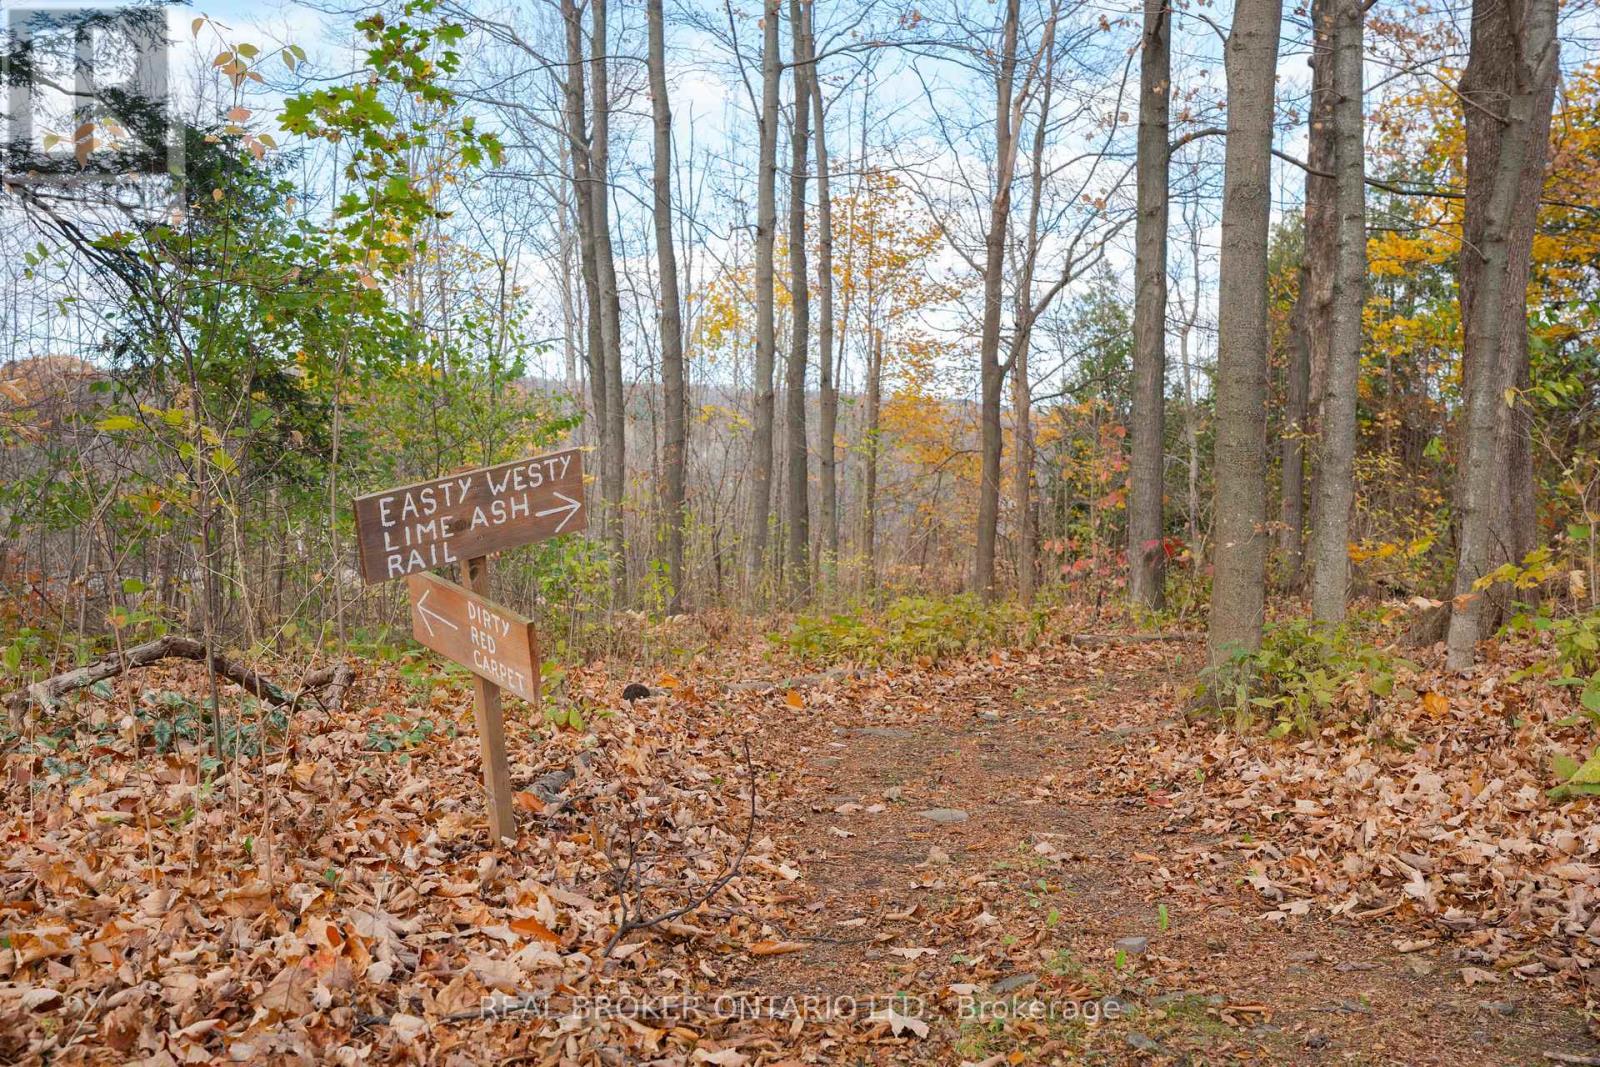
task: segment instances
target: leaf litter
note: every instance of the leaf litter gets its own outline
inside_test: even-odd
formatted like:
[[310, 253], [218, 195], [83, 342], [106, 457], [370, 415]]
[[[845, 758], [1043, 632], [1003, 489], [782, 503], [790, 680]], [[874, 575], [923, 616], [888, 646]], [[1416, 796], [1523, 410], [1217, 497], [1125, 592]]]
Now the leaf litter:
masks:
[[[1531, 683], [1455, 681], [1422, 656], [1413, 702], [1383, 701], [1363, 724], [1278, 743], [1181, 720], [1184, 674], [1170, 646], [1081, 647], [1060, 642], [967, 660], [759, 684], [780, 669], [749, 645], [677, 666], [653, 698], [620, 705], [618, 680], [599, 667], [567, 674], [568, 698], [589, 708], [583, 729], [555, 731], [513, 715], [508, 725], [521, 834], [514, 846], [488, 849], [469, 694], [457, 681], [425, 687], [370, 663], [344, 712], [304, 711], [271, 745], [213, 777], [198, 742], [157, 755], [100, 700], [84, 698], [72, 735], [5, 753], [6, 814], [0, 888], [0, 1060], [58, 1063], [591, 1063], [1070, 1062], [1191, 1056], [1295, 1062], [1338, 1051], [1338, 1029], [1384, 1026], [1362, 994], [1310, 1001], [1318, 984], [1391, 981], [1359, 960], [1293, 959], [1298, 943], [1367, 947], [1426, 967], [1407, 978], [1441, 998], [1534, 987], [1557, 1003], [1583, 1003], [1599, 928], [1600, 842], [1587, 798], [1560, 804], [1547, 798], [1551, 755], [1580, 751], [1591, 738], [1568, 724], [1569, 694]], [[1008, 1019], [974, 1031], [956, 1009], [995, 990], [1060, 1003], [1120, 1004], [1125, 1019]], [[1209, 932], [1237, 910], [1252, 939], [1198, 951], [1185, 922]], [[433, 724], [399, 752], [374, 748], [374, 730], [396, 718]], [[902, 776], [832, 803], [847, 775], [882, 778], [886, 768]], [[199, 673], [159, 668], [166, 691], [201, 691]], [[937, 825], [914, 812], [959, 804], [971, 820]], [[618, 919], [664, 917], [617, 940]], [[1148, 952], [1111, 948], [1124, 934], [1148, 939]], [[861, 1004], [805, 1000], [822, 992], [862, 997]], [[1271, 980], [1298, 969], [1317, 972], [1275, 989]]]

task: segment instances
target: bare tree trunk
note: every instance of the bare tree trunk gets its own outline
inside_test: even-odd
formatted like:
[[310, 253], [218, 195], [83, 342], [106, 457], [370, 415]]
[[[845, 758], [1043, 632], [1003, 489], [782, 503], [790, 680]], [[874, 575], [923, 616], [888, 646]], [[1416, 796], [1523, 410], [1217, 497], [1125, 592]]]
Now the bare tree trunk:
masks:
[[973, 586], [986, 600], [993, 597], [1000, 491], [1002, 441], [1001, 408], [1004, 373], [999, 354], [1005, 259], [1017, 141], [1013, 103], [1020, 15], [1020, 0], [1007, 0], [1001, 34], [1000, 65], [996, 80], [996, 179], [985, 242], [985, 261], [983, 277], [983, 311], [980, 344], [980, 483]]
[[1031, 384], [1029, 380], [1028, 361], [1034, 322], [1052, 296], [1048, 295], [1036, 306], [1032, 290], [1042, 244], [1039, 233], [1045, 175], [1047, 138], [1054, 85], [1054, 23], [1057, 11], [1053, 5], [1043, 36], [1046, 57], [1041, 100], [1031, 146], [1029, 185], [1030, 196], [1024, 248], [1015, 302], [1015, 319], [1012, 349], [1006, 364], [1012, 376], [1014, 459], [1014, 505], [1017, 513], [1016, 560], [1019, 601], [1031, 605], [1037, 582], [1037, 530], [1033, 496], [1034, 454], [1031, 420]]
[[782, 0], [763, 0], [763, 88], [760, 121], [755, 262], [756, 339], [754, 429], [750, 517], [746, 564], [748, 583], [753, 590], [760, 583], [766, 555], [772, 488], [776, 340], [774, 294], [774, 242], [776, 225], [777, 131], [782, 60], [779, 51], [779, 19]]
[[1313, 29], [1312, 80], [1309, 114], [1302, 257], [1297, 297], [1291, 316], [1292, 339], [1286, 378], [1286, 405], [1280, 455], [1282, 491], [1280, 541], [1286, 589], [1299, 590], [1305, 581], [1306, 491], [1306, 442], [1316, 422], [1312, 414], [1321, 407], [1328, 363], [1333, 280], [1337, 233], [1334, 177], [1333, 6], [1335, 0], [1312, 0], [1311, 19]]
[[668, 575], [671, 588], [670, 611], [680, 609], [684, 579], [684, 524], [686, 520], [686, 434], [687, 420], [683, 337], [677, 263], [672, 231], [672, 121], [665, 73], [663, 0], [647, 0], [649, 82], [652, 105], [654, 143], [653, 166], [653, 215], [660, 282], [660, 320], [664, 414], [664, 472], [665, 496], [662, 507], [665, 523]]
[[1265, 516], [1265, 391], [1267, 367], [1267, 250], [1271, 206], [1270, 173], [1275, 76], [1281, 18], [1281, 0], [1238, 0], [1225, 50], [1228, 97], [1219, 287], [1226, 296], [1219, 304], [1218, 339], [1214, 578], [1209, 633], [1210, 659], [1215, 664], [1227, 661], [1239, 649], [1254, 651], [1260, 644], [1264, 612]]
[[1164, 595], [1163, 507], [1164, 471], [1165, 335], [1169, 193], [1170, 16], [1165, 0], [1145, 0], [1143, 35], [1141, 41], [1141, 92], [1136, 154], [1137, 210], [1135, 236], [1134, 380], [1128, 510], [1129, 594], [1134, 603], [1150, 610], [1160, 610]]
[[613, 588], [618, 599], [626, 599], [627, 565], [623, 505], [626, 476], [625, 437], [626, 416], [621, 364], [620, 301], [609, 221], [609, 123], [610, 111], [607, 60], [607, 0], [591, 0], [592, 36], [590, 62], [593, 119], [590, 150], [594, 221], [593, 238], [600, 285], [600, 305], [592, 312], [600, 317], [605, 369], [606, 415], [603, 431], [607, 444], [603, 460], [608, 463], [603, 493], [606, 503], [606, 528], [613, 559]]
[[829, 159], [825, 134], [825, 117], [819, 79], [814, 68], [810, 79], [814, 116], [818, 209], [818, 321], [819, 381], [819, 517], [821, 522], [820, 551], [823, 574], [830, 576], [837, 564], [839, 549], [836, 435], [837, 429], [838, 393], [833, 374], [834, 314], [833, 245]]
[[865, 407], [862, 437], [863, 443], [863, 485], [861, 527], [861, 553], [864, 570], [864, 589], [870, 592], [876, 583], [876, 492], [880, 438], [881, 384], [883, 349], [883, 331], [875, 324], [868, 324], [869, 347], [865, 389]]
[[585, 64], [581, 21], [574, 0], [561, 0], [561, 12], [565, 25], [568, 73], [563, 83], [567, 148], [571, 154], [573, 187], [577, 205], [576, 220], [580, 265], [584, 291], [585, 339], [585, 361], [588, 374], [594, 436], [598, 443], [603, 499], [612, 465], [609, 456], [610, 443], [606, 429], [608, 424], [605, 345], [600, 316], [600, 276], [593, 235], [595, 231], [595, 187], [591, 177], [585, 98]]
[[1354, 462], [1357, 432], [1357, 399], [1362, 341], [1362, 317], [1367, 267], [1366, 253], [1363, 115], [1364, 0], [1330, 0], [1334, 4], [1333, 125], [1337, 238], [1330, 345], [1320, 436], [1318, 494], [1312, 536], [1312, 606], [1315, 619], [1334, 623], [1344, 619], [1350, 572], [1349, 550], [1350, 514], [1354, 499]]
[[809, 131], [811, 61], [809, 37], [802, 0], [790, 0], [794, 95], [789, 210], [789, 261], [792, 316], [789, 352], [785, 375], [785, 432], [787, 475], [786, 518], [788, 557], [787, 580], [790, 599], [803, 603], [810, 595], [808, 450], [806, 419], [806, 389], [810, 318], [809, 287], [805, 224]]
[[1279, 545], [1283, 561], [1283, 582], [1285, 590], [1296, 591], [1302, 586], [1304, 568], [1305, 504], [1305, 445], [1309, 404], [1310, 376], [1310, 340], [1308, 336], [1309, 301], [1306, 295], [1309, 285], [1308, 270], [1303, 262], [1299, 272], [1299, 290], [1291, 316], [1291, 334], [1285, 378], [1285, 404], [1280, 450], [1281, 487]]
[[1019, 340], [1015, 345], [1011, 364], [1013, 411], [1014, 463], [1014, 501], [1017, 512], [1016, 560], [1019, 602], [1030, 605], [1034, 597], [1037, 578], [1036, 563], [1037, 541], [1032, 492], [1034, 456], [1031, 422], [1031, 387], [1028, 376], [1028, 360], [1030, 341], [1024, 328], [1019, 322], [1018, 329]]
[[1558, 71], [1557, 6], [1554, 0], [1474, 0], [1469, 60], [1460, 85], [1467, 125], [1467, 180], [1461, 263], [1461, 316], [1464, 326], [1465, 432], [1455, 499], [1460, 525], [1455, 592], [1447, 635], [1448, 665], [1459, 671], [1473, 665], [1476, 643], [1493, 622], [1488, 595], [1473, 588], [1498, 557], [1516, 552], [1518, 507], [1511, 500], [1532, 494], [1513, 442], [1522, 432], [1522, 415], [1504, 402], [1505, 391], [1521, 384], [1527, 359], [1525, 311], [1533, 232], [1543, 180], [1551, 110]]

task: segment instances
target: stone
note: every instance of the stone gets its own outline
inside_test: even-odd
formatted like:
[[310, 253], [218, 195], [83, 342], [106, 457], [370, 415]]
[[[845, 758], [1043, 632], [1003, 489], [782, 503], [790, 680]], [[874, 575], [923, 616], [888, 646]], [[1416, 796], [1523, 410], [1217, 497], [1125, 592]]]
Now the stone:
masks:
[[1118, 939], [1114, 944], [1114, 948], [1129, 955], [1140, 955], [1146, 953], [1148, 946], [1148, 937], [1142, 936], [1130, 936]]
[[946, 808], [934, 808], [918, 811], [918, 815], [939, 824], [957, 824], [966, 822], [969, 814], [963, 810]]
[[1004, 996], [1038, 982], [1038, 978], [1036, 974], [1029, 972], [1024, 972], [1010, 975], [995, 982], [990, 988], [991, 993], [996, 996]]
[[1152, 1053], [1161, 1052], [1161, 1045], [1148, 1036], [1138, 1032], [1131, 1032], [1126, 1037], [1126, 1043], [1134, 1049], [1143, 1052]]

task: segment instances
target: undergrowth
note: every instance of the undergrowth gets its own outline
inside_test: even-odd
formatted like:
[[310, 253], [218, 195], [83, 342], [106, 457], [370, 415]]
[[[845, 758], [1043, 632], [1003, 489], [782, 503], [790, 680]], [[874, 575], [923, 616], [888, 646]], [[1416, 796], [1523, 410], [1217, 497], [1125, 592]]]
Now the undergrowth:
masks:
[[930, 664], [956, 656], [1010, 644], [1027, 644], [1036, 639], [1043, 625], [1043, 609], [1030, 610], [1013, 603], [984, 604], [976, 595], [962, 594], [945, 597], [904, 596], [893, 601], [880, 611], [797, 616], [784, 631], [769, 635], [769, 640], [802, 660], [830, 663], [849, 662], [868, 664], [911, 662]]
[[1196, 693], [1198, 709], [1222, 715], [1238, 730], [1248, 730], [1269, 721], [1268, 734], [1276, 739], [1294, 733], [1310, 735], [1326, 725], [1362, 720], [1370, 716], [1375, 698], [1386, 698], [1395, 692], [1397, 672], [1403, 668], [1415, 672], [1418, 666], [1368, 642], [1359, 629], [1349, 623], [1332, 626], [1299, 617], [1268, 625], [1258, 652], [1241, 651], [1224, 663], [1202, 670]]

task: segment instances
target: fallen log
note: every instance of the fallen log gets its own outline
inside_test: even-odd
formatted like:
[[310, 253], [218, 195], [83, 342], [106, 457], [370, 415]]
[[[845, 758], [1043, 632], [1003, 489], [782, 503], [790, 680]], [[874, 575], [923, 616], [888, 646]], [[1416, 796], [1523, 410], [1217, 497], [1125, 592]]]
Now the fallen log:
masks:
[[[63, 696], [134, 669], [177, 658], [204, 662], [207, 658], [204, 644], [192, 638], [169, 635], [122, 651], [112, 653], [84, 666], [56, 675], [11, 693], [5, 700], [14, 730], [19, 728], [22, 713], [30, 702], [48, 710], [56, 709]], [[311, 693], [326, 689], [325, 706], [336, 709], [354, 678], [354, 670], [342, 662], [307, 674], [299, 691], [291, 694], [247, 666], [218, 652], [211, 652], [210, 664], [217, 674], [274, 706], [294, 706]]]
[[1166, 642], [1177, 643], [1199, 642], [1205, 638], [1203, 634], [1178, 631], [1167, 633], [1103, 634], [1073, 634], [1069, 642], [1075, 646], [1085, 647], [1108, 646]]

